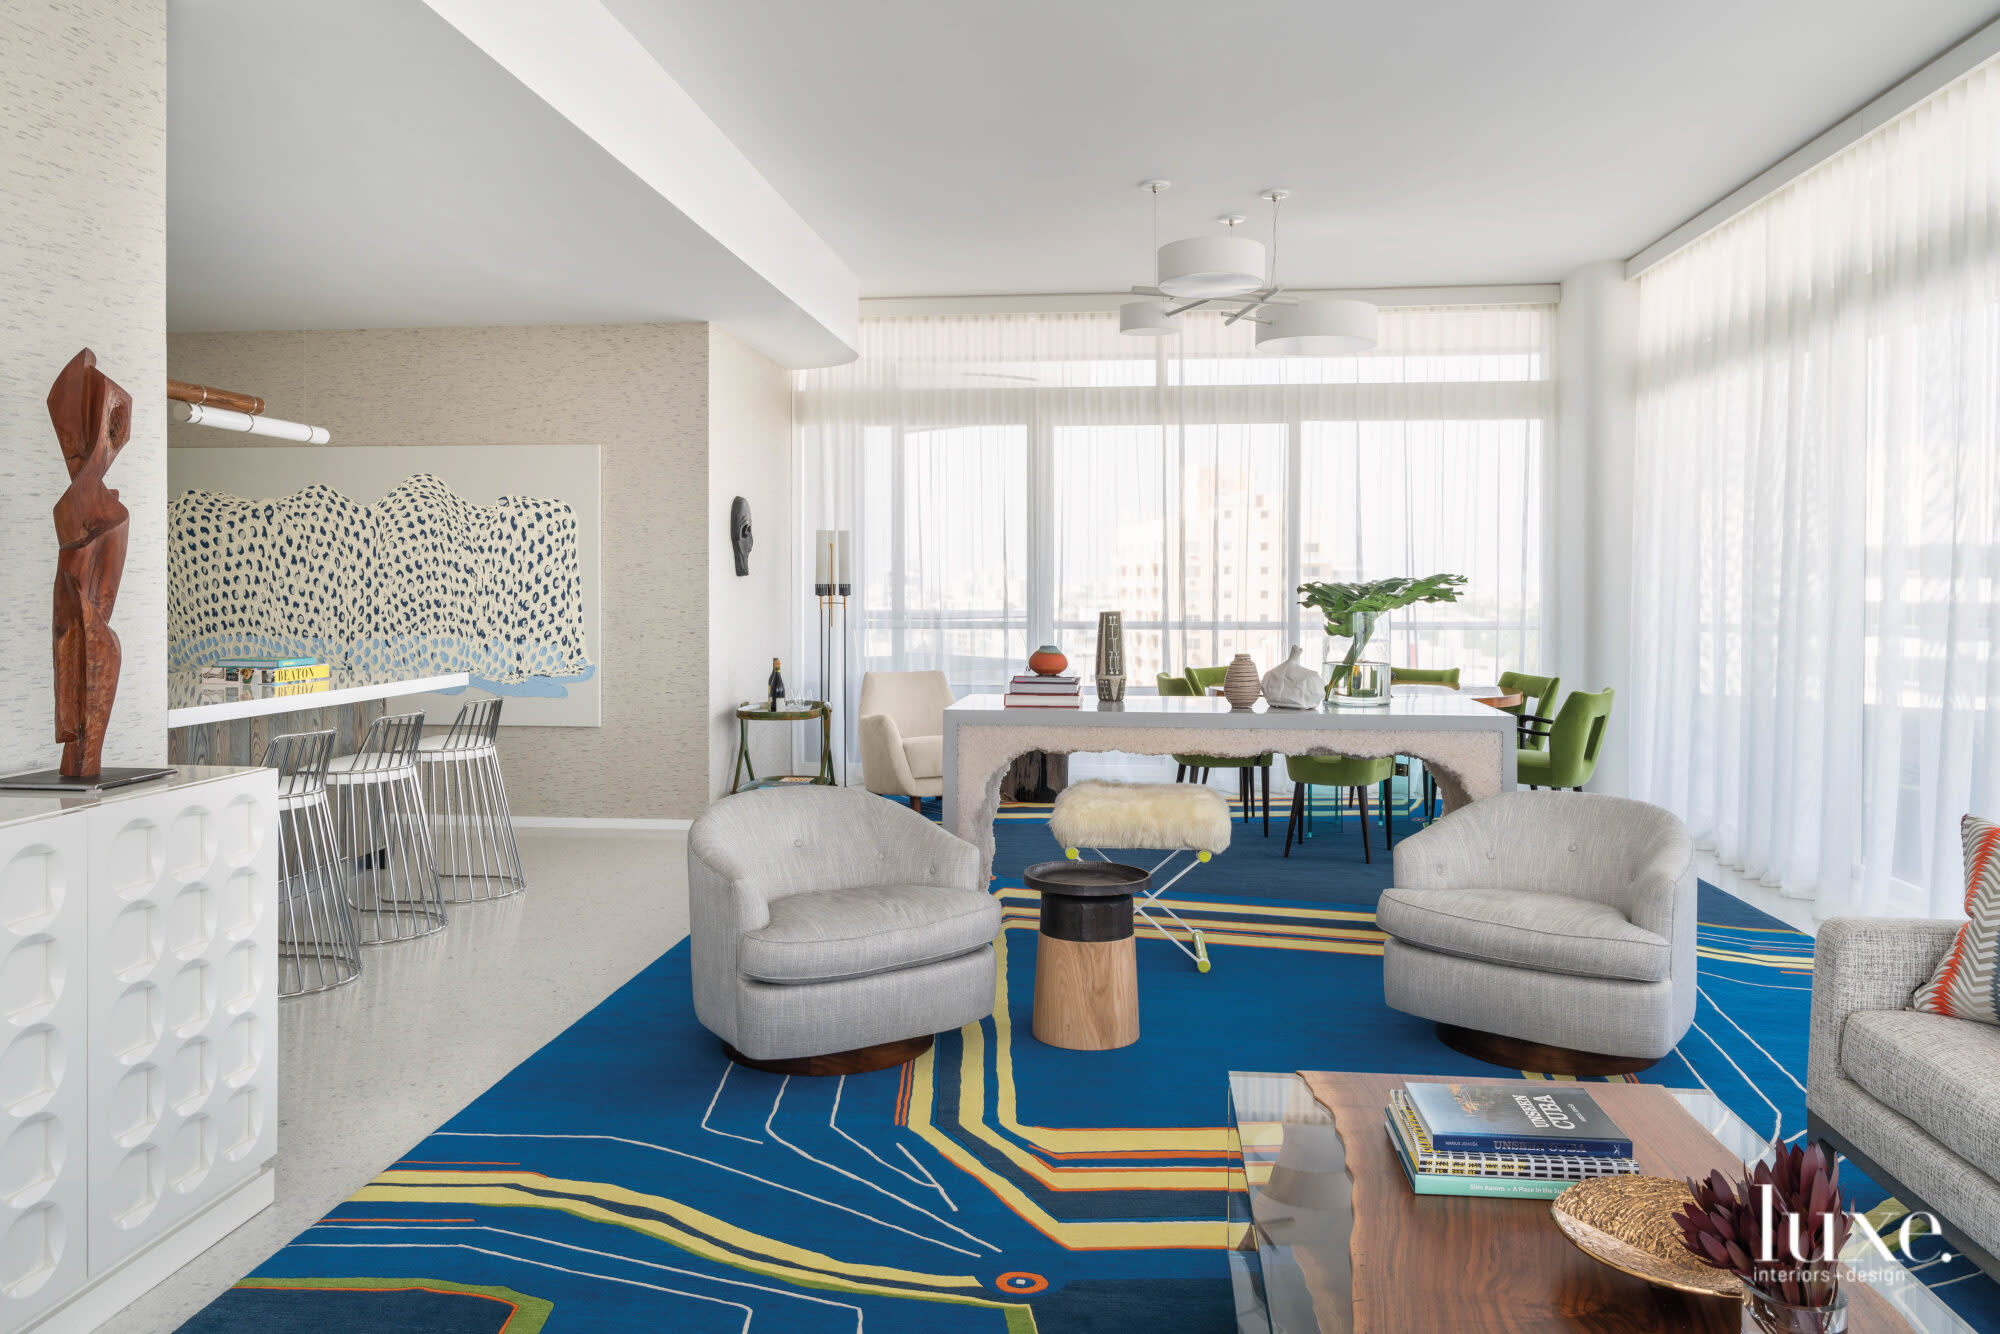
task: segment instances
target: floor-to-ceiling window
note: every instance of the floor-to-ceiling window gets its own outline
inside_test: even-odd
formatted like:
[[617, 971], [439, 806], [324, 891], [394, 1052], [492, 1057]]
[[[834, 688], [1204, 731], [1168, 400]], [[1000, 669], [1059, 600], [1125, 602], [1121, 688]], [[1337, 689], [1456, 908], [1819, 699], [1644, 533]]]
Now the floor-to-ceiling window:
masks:
[[[856, 671], [941, 667], [959, 690], [998, 689], [1037, 644], [1056, 641], [1087, 676], [1101, 611], [1123, 613], [1131, 688], [1150, 689], [1156, 672], [1222, 663], [1246, 651], [1266, 670], [1298, 642], [1316, 667], [1329, 645], [1320, 622], [1296, 604], [1300, 582], [1456, 572], [1469, 578], [1463, 601], [1398, 613], [1377, 648], [1397, 664], [1462, 667], [1468, 680], [1541, 666], [1542, 465], [1552, 426], [1549, 306], [1385, 309], [1377, 351], [1347, 358], [1268, 358], [1254, 353], [1251, 326], [1195, 312], [1180, 335], [1156, 343], [1119, 335], [1115, 314], [950, 316], [864, 321], [858, 362], [797, 377], [801, 529], [849, 529], [855, 540], [856, 599], [849, 605]], [[817, 621], [805, 619], [801, 642], [817, 647]]]
[[1631, 767], [1633, 792], [1678, 811], [1720, 858], [1794, 896], [1816, 899], [1816, 912], [1953, 914], [1963, 893], [1958, 828], [1962, 814], [2000, 811], [2000, 427], [2000, 65], [1976, 70], [1641, 276]]

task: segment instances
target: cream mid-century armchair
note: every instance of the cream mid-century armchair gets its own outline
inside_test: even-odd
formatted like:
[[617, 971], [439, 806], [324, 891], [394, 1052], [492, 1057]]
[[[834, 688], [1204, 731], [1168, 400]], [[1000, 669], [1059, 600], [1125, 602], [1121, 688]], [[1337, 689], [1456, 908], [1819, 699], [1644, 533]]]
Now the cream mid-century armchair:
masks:
[[872, 793], [908, 797], [912, 808], [920, 808], [921, 799], [943, 794], [943, 711], [955, 702], [948, 680], [942, 671], [866, 672], [861, 688], [858, 711], [858, 726], [865, 785]]

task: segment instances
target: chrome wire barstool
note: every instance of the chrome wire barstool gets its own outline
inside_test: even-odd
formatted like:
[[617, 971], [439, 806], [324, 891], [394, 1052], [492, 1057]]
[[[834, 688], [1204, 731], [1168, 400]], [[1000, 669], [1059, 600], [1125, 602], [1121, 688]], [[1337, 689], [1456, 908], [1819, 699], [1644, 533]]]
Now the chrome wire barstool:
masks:
[[359, 939], [351, 907], [348, 865], [336, 838], [325, 778], [336, 734], [329, 730], [272, 737], [262, 758], [263, 766], [277, 770], [280, 843], [279, 940], [279, 995], [289, 997], [326, 991], [356, 980], [362, 970]]
[[437, 857], [438, 874], [447, 903], [487, 902], [521, 893], [526, 888], [497, 752], [497, 733], [503, 700], [487, 698], [465, 703], [446, 733], [422, 738], [417, 753]]
[[360, 939], [364, 945], [416, 939], [443, 930], [447, 922], [416, 758], [425, 715], [417, 713], [375, 718], [357, 753], [330, 760], [326, 780], [335, 798], [336, 823], [343, 850], [353, 868], [352, 897]]

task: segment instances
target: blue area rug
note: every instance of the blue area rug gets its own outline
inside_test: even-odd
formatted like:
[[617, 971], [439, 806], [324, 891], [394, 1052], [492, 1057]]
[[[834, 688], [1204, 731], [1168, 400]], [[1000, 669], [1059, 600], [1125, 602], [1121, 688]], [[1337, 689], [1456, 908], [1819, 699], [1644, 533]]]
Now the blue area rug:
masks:
[[[634, 1331], [1219, 1331], [1236, 1328], [1226, 1258], [1227, 1070], [1319, 1068], [1487, 1076], [1497, 1072], [1438, 1044], [1428, 1023], [1386, 1009], [1371, 907], [1391, 873], [1378, 839], [1374, 864], [1363, 862], [1355, 812], [1338, 819], [1329, 803], [1304, 846], [1281, 858], [1282, 819], [1268, 840], [1239, 825], [1234, 847], [1176, 887], [1175, 908], [1207, 933], [1215, 969], [1200, 975], [1172, 942], [1143, 931], [1138, 948], [1144, 1037], [1125, 1050], [1078, 1054], [1029, 1037], [1036, 906], [1019, 870], [1058, 855], [1040, 807], [1007, 807], [997, 827], [1003, 1004], [992, 1019], [948, 1035], [911, 1067], [842, 1079], [788, 1079], [730, 1066], [691, 1013], [687, 945], [678, 945], [183, 1328], [200, 1333]], [[1704, 884], [1700, 1012], [1680, 1050], [1637, 1078], [1676, 1087], [1708, 1086], [1752, 1125], [1789, 1140], [1801, 1132], [1811, 940]], [[1924, 1277], [1977, 1327], [2000, 1329], [2000, 1292], [1961, 1260], [1926, 1268]], [[1872, 1206], [1882, 1193], [1856, 1176], [1850, 1187]]]

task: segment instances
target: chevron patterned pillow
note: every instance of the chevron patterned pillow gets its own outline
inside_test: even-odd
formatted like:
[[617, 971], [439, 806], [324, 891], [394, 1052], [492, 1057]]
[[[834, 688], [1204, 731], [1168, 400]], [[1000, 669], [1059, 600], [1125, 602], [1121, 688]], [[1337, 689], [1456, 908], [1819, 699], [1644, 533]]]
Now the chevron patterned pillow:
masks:
[[1966, 881], [1965, 910], [1971, 920], [1959, 928], [1956, 939], [1931, 980], [1914, 993], [1912, 1009], [1992, 1024], [2000, 1024], [2000, 939], [2000, 826], [1968, 814], [1961, 823]]

